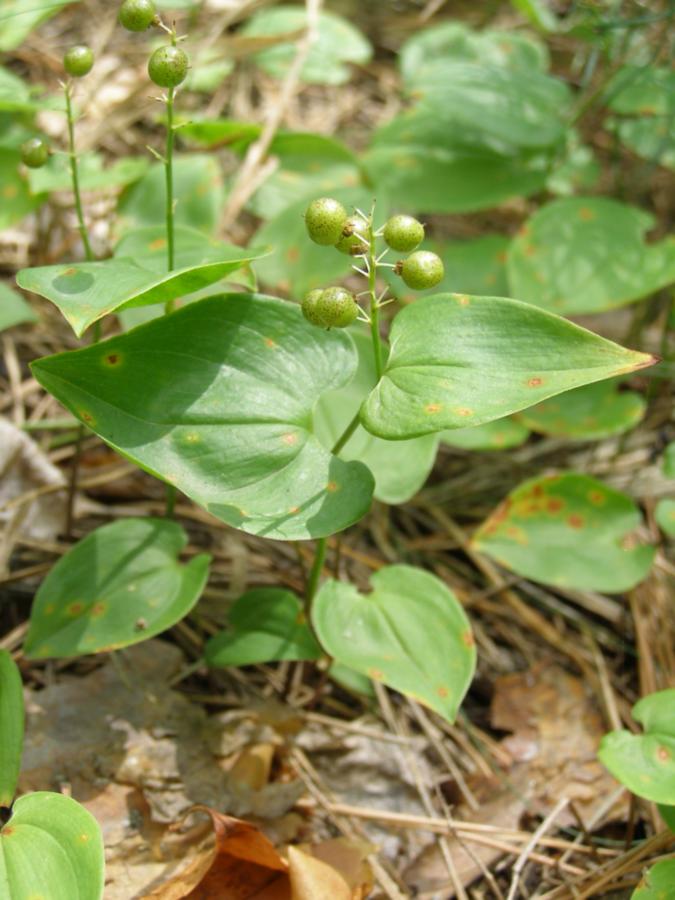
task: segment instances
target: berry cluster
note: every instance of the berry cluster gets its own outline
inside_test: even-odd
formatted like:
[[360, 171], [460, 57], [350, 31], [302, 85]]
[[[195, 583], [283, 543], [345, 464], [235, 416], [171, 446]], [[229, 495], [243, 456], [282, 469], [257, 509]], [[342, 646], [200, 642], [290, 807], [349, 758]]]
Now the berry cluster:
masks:
[[[389, 219], [380, 231], [373, 231], [372, 219], [358, 210], [350, 216], [343, 205], [333, 198], [320, 198], [311, 202], [305, 213], [305, 223], [310, 240], [322, 246], [334, 246], [339, 252], [363, 259], [365, 271], [355, 266], [356, 270], [370, 278], [381, 265], [392, 268], [408, 287], [415, 290], [423, 290], [436, 286], [444, 277], [443, 261], [434, 253], [416, 249], [425, 237], [424, 225], [409, 215], [396, 215]], [[332, 287], [325, 290], [314, 290], [308, 293], [302, 303], [302, 311], [306, 319], [315, 325], [326, 328], [347, 326], [355, 321], [361, 311], [355, 296], [343, 288]], [[375, 259], [374, 250], [375, 238], [383, 236], [389, 249], [410, 255], [393, 265], [381, 261], [388, 250]], [[374, 296], [374, 279], [370, 291], [372, 304], [382, 306], [382, 299]]]

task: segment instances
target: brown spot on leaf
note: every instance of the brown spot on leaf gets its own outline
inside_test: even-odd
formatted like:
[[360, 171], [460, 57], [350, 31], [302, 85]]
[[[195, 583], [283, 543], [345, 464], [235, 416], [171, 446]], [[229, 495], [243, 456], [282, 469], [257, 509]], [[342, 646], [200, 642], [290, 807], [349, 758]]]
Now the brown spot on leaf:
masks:
[[462, 643], [467, 647], [471, 648], [475, 646], [475, 641], [474, 636], [471, 630], [467, 630], [462, 633], [461, 638]]
[[117, 353], [110, 353], [104, 357], [104, 363], [109, 366], [115, 366], [119, 364], [121, 360], [121, 355]]
[[297, 442], [298, 438], [296, 433], [286, 433], [281, 438], [282, 442], [288, 446], [294, 446]]
[[7, 825], [1, 829], [0, 832], [3, 836], [3, 837], [7, 837], [13, 835], [15, 830], [11, 825]]
[[439, 686], [441, 687], [438, 687], [436, 692], [439, 697], [443, 699], [447, 698], [449, 694], [449, 693], [448, 689], [444, 686]]
[[297, 514], [300, 510], [301, 509], [297, 506], [293, 506], [289, 508], [289, 513], [292, 514]]
[[457, 415], [463, 417], [468, 417], [473, 415], [473, 410], [464, 407], [460, 407], [455, 410]]
[[543, 383], [543, 378], [536, 376], [531, 378], [527, 382], [527, 386], [531, 388], [540, 387]]
[[148, 249], [152, 251], [156, 250], [165, 249], [167, 242], [163, 236], [152, 241], [148, 245]]
[[455, 294], [454, 296], [460, 306], [468, 306], [470, 303], [470, 297], [465, 294]]
[[442, 404], [436, 403], [430, 403], [425, 405], [424, 410], [426, 414], [432, 415], [440, 412], [442, 408]]
[[585, 523], [583, 517], [577, 514], [572, 514], [567, 518], [567, 522], [570, 527], [577, 529], [583, 528]]
[[288, 262], [292, 263], [296, 263], [300, 257], [300, 252], [298, 247], [292, 246], [287, 251], [286, 255]]
[[327, 483], [326, 488], [327, 491], [333, 493], [339, 490], [339, 486], [336, 481], [331, 481]]
[[563, 509], [564, 505], [564, 501], [559, 498], [552, 498], [547, 501], [546, 508], [549, 513], [555, 514], [559, 512]]
[[103, 602], [98, 602], [94, 604], [89, 615], [93, 618], [97, 618], [101, 616], [105, 613], [107, 609], [107, 605]]
[[579, 218], [583, 221], [590, 221], [595, 218], [595, 214], [593, 210], [587, 207], [581, 207], [579, 211]]
[[601, 491], [597, 490], [591, 490], [588, 494], [588, 499], [592, 504], [596, 505], [600, 505], [604, 504], [607, 498], [606, 494]]
[[66, 606], [66, 611], [67, 615], [74, 616], [81, 614], [84, 610], [84, 605], [81, 601], [76, 601]]
[[61, 277], [71, 277], [77, 274], [79, 270], [75, 267], [69, 267], [69, 268], [65, 270], [61, 273]]
[[278, 345], [277, 344], [274, 340], [266, 336], [263, 340], [266, 347], [270, 349], [276, 349]]
[[666, 763], [670, 761], [671, 757], [671, 752], [664, 746], [662, 745], [657, 748], [656, 754], [657, 758], [660, 762]]
[[384, 678], [384, 674], [378, 669], [374, 668], [370, 668], [367, 673], [370, 678], [374, 680], [380, 681]]

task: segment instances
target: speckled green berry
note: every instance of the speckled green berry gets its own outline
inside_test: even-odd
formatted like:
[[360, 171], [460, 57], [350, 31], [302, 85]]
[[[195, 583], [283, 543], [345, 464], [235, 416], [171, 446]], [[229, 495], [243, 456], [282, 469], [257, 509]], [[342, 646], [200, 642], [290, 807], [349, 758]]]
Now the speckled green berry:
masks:
[[118, 19], [121, 25], [126, 29], [133, 32], [140, 32], [144, 31], [157, 20], [157, 16], [155, 4], [152, 0], [124, 0], [118, 15]]
[[342, 253], [353, 256], [358, 255], [367, 251], [367, 246], [362, 237], [367, 226], [359, 216], [349, 216], [343, 227], [341, 237], [335, 245], [336, 249]]
[[149, 60], [148, 71], [151, 80], [159, 87], [172, 88], [181, 84], [187, 76], [189, 65], [189, 59], [187, 55], [181, 48], [169, 45], [156, 49]]
[[64, 57], [63, 62], [64, 67], [67, 73], [73, 77], [85, 77], [91, 70], [94, 63], [94, 55], [92, 51], [89, 47], [82, 45], [78, 45], [68, 50]]
[[322, 325], [317, 310], [317, 304], [323, 293], [323, 289], [315, 289], [306, 294], [302, 301], [301, 308], [303, 315], [307, 321], [314, 325]]
[[49, 159], [50, 151], [49, 145], [42, 138], [36, 137], [28, 140], [21, 147], [21, 158], [23, 163], [30, 168], [38, 169], [44, 166]]
[[412, 251], [421, 243], [425, 235], [424, 225], [416, 219], [408, 215], [401, 214], [392, 217], [386, 222], [383, 233], [384, 238], [388, 246], [395, 251], [405, 253]]
[[441, 282], [445, 274], [442, 260], [434, 253], [427, 251], [417, 251], [397, 264], [396, 270], [402, 277], [406, 285], [413, 290], [425, 290], [435, 286]]
[[336, 327], [343, 328], [353, 323], [358, 316], [359, 308], [354, 295], [346, 289], [339, 287], [332, 287], [323, 291], [316, 302], [316, 312], [319, 323], [326, 328]]
[[305, 213], [305, 222], [308, 234], [312, 241], [322, 246], [335, 246], [341, 238], [343, 229], [347, 220], [347, 212], [340, 202], [331, 198], [320, 198], [311, 202]]

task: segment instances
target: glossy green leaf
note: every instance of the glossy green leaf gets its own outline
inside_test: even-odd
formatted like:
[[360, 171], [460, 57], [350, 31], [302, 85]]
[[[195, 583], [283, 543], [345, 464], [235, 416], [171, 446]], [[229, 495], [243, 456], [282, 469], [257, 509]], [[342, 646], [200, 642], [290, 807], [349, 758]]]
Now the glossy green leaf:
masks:
[[675, 537], [675, 500], [666, 498], [660, 500], [657, 504], [654, 514], [657, 523], [664, 533], [671, 537]]
[[[109, 166], [104, 166], [104, 158], [92, 152], [79, 156], [79, 172], [80, 186], [83, 191], [98, 191], [121, 187], [139, 180], [149, 169], [149, 161], [143, 157], [129, 157], [121, 159]], [[43, 168], [31, 169], [28, 174], [31, 191], [35, 194], [57, 191], [70, 191], [73, 186], [68, 157], [64, 154], [53, 154]]]
[[293, 592], [278, 588], [260, 588], [246, 593], [235, 602], [229, 613], [229, 628], [209, 640], [205, 648], [205, 657], [208, 664], [215, 667], [240, 666], [283, 660], [316, 660], [322, 656], [322, 651], [315, 639], [304, 617], [302, 603]]
[[446, 21], [417, 32], [403, 44], [399, 52], [399, 64], [404, 81], [409, 88], [414, 88], [420, 79], [424, 78], [426, 70], [440, 61], [465, 62], [519, 69], [546, 71], [549, 61], [546, 46], [533, 38], [513, 31], [485, 29], [477, 32], [458, 21]]
[[660, 861], [653, 865], [643, 877], [631, 896], [631, 900], [675, 900], [675, 858]]
[[[368, 466], [375, 479], [374, 495], [378, 500], [390, 504], [404, 503], [413, 497], [424, 484], [433, 466], [438, 446], [438, 436], [430, 435], [405, 441], [384, 441], [359, 428], [340, 452], [340, 457], [347, 460], [359, 460]], [[314, 426], [318, 438], [327, 448], [331, 448], [355, 416], [361, 404], [377, 382], [374, 365], [371, 338], [361, 328], [351, 333], [359, 355], [359, 365], [355, 376], [348, 385], [323, 395], [314, 411]]]
[[408, 302], [415, 302], [421, 297], [439, 293], [454, 291], [460, 293], [481, 295], [486, 290], [497, 296], [508, 296], [508, 286], [506, 276], [506, 254], [510, 241], [507, 237], [496, 234], [487, 234], [474, 239], [445, 243], [433, 241], [425, 241], [421, 247], [437, 253], [443, 260], [445, 271], [445, 277], [437, 286], [426, 291], [412, 292], [405, 285], [401, 278], [388, 269], [383, 270], [394, 295]]
[[441, 432], [440, 439], [445, 444], [465, 450], [501, 450], [514, 448], [523, 444], [528, 438], [530, 433], [527, 427], [512, 417], [504, 417], [479, 426], [453, 429]]
[[481, 424], [512, 413], [567, 390], [652, 364], [652, 356], [626, 350], [565, 320], [515, 300], [454, 294], [440, 294], [422, 299], [406, 307], [395, 317], [390, 334], [391, 353], [382, 378], [362, 407], [362, 420], [368, 430], [380, 437], [396, 440], [443, 430]]
[[646, 245], [643, 234], [654, 224], [652, 217], [639, 209], [607, 198], [590, 197], [558, 199], [539, 209], [528, 221], [511, 245], [507, 268], [512, 293], [533, 304], [562, 314], [593, 313], [622, 306], [656, 291], [675, 280], [675, 238], [668, 238], [659, 243]]
[[[312, 46], [300, 76], [303, 82], [338, 85], [346, 83], [351, 75], [350, 64], [364, 64], [371, 58], [372, 48], [361, 32], [345, 19], [333, 13], [325, 11], [319, 15], [318, 38]], [[296, 54], [297, 32], [303, 32], [307, 24], [306, 8], [301, 5], [282, 5], [259, 11], [250, 18], [240, 33], [248, 37], [267, 37], [287, 34], [291, 37], [287, 43], [281, 43], [258, 52], [253, 57], [259, 66], [274, 77], [284, 78]]]
[[403, 565], [384, 567], [371, 577], [371, 592], [363, 595], [352, 584], [331, 580], [322, 586], [313, 603], [312, 620], [321, 645], [336, 661], [419, 701], [453, 722], [474, 674], [476, 659], [474, 640], [469, 621], [461, 605], [449, 588], [437, 577], [421, 569]]
[[547, 476], [526, 481], [514, 490], [479, 528], [474, 537], [474, 546], [517, 574], [545, 584], [583, 590], [592, 590], [614, 593], [629, 590], [646, 577], [653, 561], [655, 548], [642, 542], [635, 534], [642, 522], [639, 510], [631, 498], [585, 475], [568, 473], [558, 476]]
[[58, 13], [62, 7], [73, 4], [74, 0], [4, 0], [0, 6], [0, 51], [7, 52], [15, 49], [21, 44], [35, 27]]
[[115, 649], [140, 642], [167, 630], [186, 615], [198, 600], [207, 580], [210, 557], [204, 554], [195, 557], [186, 564], [179, 563], [179, 556], [187, 544], [187, 535], [177, 523], [162, 519], [145, 518], [120, 520], [96, 529], [79, 542], [55, 564], [40, 586], [34, 601], [24, 649], [28, 658], [63, 658]]
[[632, 391], [619, 391], [616, 383], [611, 380], [585, 386], [563, 394], [532, 407], [519, 414], [519, 419], [531, 430], [541, 434], [580, 440], [599, 439], [624, 432], [636, 426], [644, 416], [647, 403], [639, 393]]
[[38, 319], [32, 309], [20, 295], [6, 284], [0, 282], [0, 331], [25, 322], [33, 322]]
[[668, 444], [664, 452], [662, 464], [663, 472], [667, 477], [675, 479], [675, 441]]
[[[215, 231], [224, 198], [224, 191], [221, 173], [217, 159], [212, 155], [191, 154], [187, 156], [175, 155], [173, 164], [175, 209], [174, 218], [176, 224], [191, 227], [211, 234]], [[162, 224], [165, 220], [165, 170], [163, 164], [157, 163], [151, 166], [145, 176], [124, 193], [118, 206], [120, 218], [117, 224], [117, 236], [132, 228]]]
[[[41, 267], [22, 270], [17, 276], [17, 283], [23, 288], [47, 298], [57, 306], [78, 336], [82, 335], [92, 324], [109, 314], [128, 308], [163, 303], [200, 290], [219, 281], [264, 255], [266, 251], [255, 251], [222, 244], [211, 245], [205, 237], [200, 262], [196, 261], [182, 268], [160, 274], [158, 262], [162, 255], [160, 246], [151, 268], [133, 258], [115, 258], [99, 262]], [[190, 258], [199, 259], [200, 254], [191, 253]]]
[[346, 384], [356, 371], [357, 357], [350, 336], [338, 331], [325, 332], [306, 323], [297, 305], [256, 295], [231, 294], [200, 301], [96, 346], [39, 360], [32, 367], [36, 378], [85, 424], [113, 447], [156, 476], [170, 482], [222, 520], [242, 530], [281, 539], [294, 540], [331, 535], [360, 519], [370, 507], [374, 479], [364, 465], [333, 458], [311, 433], [311, 411], [321, 394]]
[[39, 207], [44, 198], [30, 195], [28, 182], [22, 171], [19, 151], [6, 148], [0, 148], [0, 231], [19, 221]]
[[48, 898], [52, 900], [102, 900], [105, 868], [103, 841], [98, 823], [85, 808], [69, 797], [58, 793], [37, 792], [20, 797], [14, 805], [10, 820], [0, 831], [0, 894], [4, 900], [28, 900], [32, 898]]
[[9, 808], [13, 801], [19, 776], [23, 746], [24, 728], [24, 711], [22, 679], [19, 670], [8, 651], [0, 649], [0, 807]]
[[675, 805], [675, 689], [667, 689], [643, 697], [632, 709], [633, 718], [643, 726], [643, 733], [638, 735], [625, 730], [614, 731], [604, 736], [601, 742], [598, 757], [612, 775], [636, 795], [655, 802]]
[[[257, 263], [255, 269], [263, 284], [278, 291], [290, 294], [300, 301], [305, 292], [318, 287], [325, 287], [343, 278], [348, 274], [354, 260], [331, 247], [318, 246], [308, 239], [304, 221], [304, 214], [310, 197], [306, 197], [287, 207], [275, 218], [263, 226], [255, 235], [255, 243], [274, 247], [274, 253]], [[348, 210], [357, 205], [362, 208], [372, 202], [372, 196], [364, 189], [351, 188], [332, 191], [331, 195], [342, 202]]]

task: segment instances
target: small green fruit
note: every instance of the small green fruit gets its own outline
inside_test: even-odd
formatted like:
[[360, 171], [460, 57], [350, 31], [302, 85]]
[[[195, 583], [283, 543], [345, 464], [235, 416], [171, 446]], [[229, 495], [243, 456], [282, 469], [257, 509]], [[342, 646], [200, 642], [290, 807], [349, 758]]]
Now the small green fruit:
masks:
[[328, 246], [335, 246], [342, 236], [343, 229], [347, 220], [347, 213], [341, 203], [331, 198], [320, 198], [311, 202], [305, 214], [305, 222], [308, 234], [311, 240], [319, 245]]
[[50, 151], [49, 146], [42, 138], [36, 137], [28, 140], [21, 147], [21, 158], [23, 163], [30, 168], [38, 169], [44, 166], [49, 159]]
[[315, 325], [320, 326], [321, 324], [317, 310], [317, 304], [323, 293], [323, 289], [316, 289], [307, 293], [303, 299], [301, 306], [302, 313], [306, 320]]
[[68, 50], [64, 57], [63, 64], [66, 72], [73, 77], [85, 77], [91, 70], [94, 63], [94, 56], [92, 51], [89, 47], [82, 45], [78, 45]]
[[359, 307], [353, 294], [342, 287], [332, 287], [323, 291], [321, 295], [316, 302], [316, 313], [321, 325], [326, 328], [336, 327], [340, 328], [347, 327], [355, 321], [359, 312]]
[[424, 240], [425, 232], [423, 224], [411, 216], [400, 214], [391, 218], [386, 222], [383, 234], [386, 242], [390, 248], [398, 252], [411, 252]]
[[367, 251], [367, 245], [359, 235], [363, 235], [366, 225], [360, 217], [355, 215], [348, 217], [343, 227], [341, 236], [335, 245], [336, 249], [342, 253], [353, 256], [358, 255]]
[[133, 32], [141, 32], [145, 30], [156, 21], [157, 17], [155, 3], [151, 0], [124, 0], [119, 12], [118, 18], [121, 25], [126, 29]]
[[148, 65], [148, 72], [151, 79], [159, 87], [172, 88], [181, 84], [187, 76], [189, 65], [189, 59], [187, 55], [181, 48], [170, 45], [159, 48], [153, 52]]
[[416, 251], [404, 260], [397, 263], [396, 272], [401, 275], [406, 285], [413, 290], [425, 290], [435, 286], [441, 282], [445, 274], [442, 260], [434, 253], [427, 251]]

